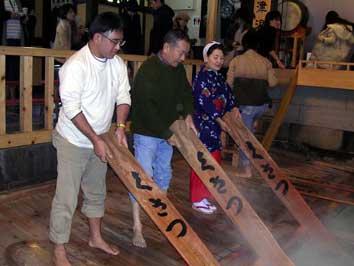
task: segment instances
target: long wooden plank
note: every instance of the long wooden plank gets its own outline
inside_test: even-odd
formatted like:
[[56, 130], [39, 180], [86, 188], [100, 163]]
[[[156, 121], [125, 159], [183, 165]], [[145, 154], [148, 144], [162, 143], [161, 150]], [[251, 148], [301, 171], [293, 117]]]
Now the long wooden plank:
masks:
[[33, 70], [33, 56], [21, 56], [20, 61], [20, 127], [21, 131], [26, 132], [32, 132], [32, 88], [33, 78], [32, 74]]
[[0, 135], [2, 135], [6, 134], [6, 88], [5, 69], [5, 57], [4, 55], [0, 55]]
[[299, 191], [302, 195], [315, 198], [324, 200], [338, 203], [343, 204], [354, 206], [354, 200], [347, 200], [339, 199], [324, 195], [322, 195], [317, 192], [309, 192], [305, 190], [301, 189], [299, 189]]
[[153, 221], [161, 231], [189, 265], [220, 265], [190, 226], [166, 196], [146, 173], [133, 156], [128, 149], [118, 144], [113, 132], [114, 131], [101, 135], [111, 151], [113, 158], [107, 158], [109, 163], [114, 171]]
[[295, 72], [291, 82], [288, 87], [287, 91], [285, 93], [282, 98], [278, 109], [263, 140], [263, 145], [266, 150], [270, 150], [269, 149], [274, 139], [283, 120], [286, 114], [290, 104], [295, 92], [297, 84], [298, 71], [298, 67]]
[[188, 128], [183, 120], [179, 120], [174, 122], [170, 129], [174, 133], [173, 137], [177, 144], [179, 150], [191, 166], [231, 220], [236, 224], [244, 237], [254, 249], [256, 253], [262, 261], [262, 265], [267, 266], [278, 266], [294, 265], [279, 246], [275, 239], [247, 201], [233, 183], [221, 167], [210, 154], [206, 148], [192, 131]]
[[[333, 251], [337, 256], [339, 253], [343, 260], [347, 260], [347, 256], [343, 253], [338, 245], [321, 222], [316, 216], [285, 174], [274, 161], [263, 146], [258, 141], [256, 138], [244, 124], [241, 119], [237, 119], [234, 113], [228, 112], [223, 118], [231, 130], [230, 134], [235, 142], [249, 158], [252, 164], [257, 170], [261, 176], [294, 217], [309, 235], [309, 240], [313, 240], [317, 243], [321, 243], [321, 247]], [[353, 262], [349, 263], [352, 260], [348, 260], [349, 265], [354, 265]]]

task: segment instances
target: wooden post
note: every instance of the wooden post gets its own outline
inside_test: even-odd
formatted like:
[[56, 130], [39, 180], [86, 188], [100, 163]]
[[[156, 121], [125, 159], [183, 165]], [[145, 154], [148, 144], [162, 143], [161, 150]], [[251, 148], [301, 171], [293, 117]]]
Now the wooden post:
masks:
[[216, 37], [216, 28], [217, 24], [218, 12], [219, 0], [208, 0], [207, 15], [206, 37], [206, 43], [213, 41]]
[[262, 261], [262, 266], [279, 266], [294, 265], [292, 261], [287, 257], [270, 232], [255, 212], [247, 201], [239, 191], [220, 166], [211, 155], [192, 130], [188, 128], [183, 120], [179, 120], [174, 122], [170, 128], [174, 134], [173, 138], [176, 143], [179, 150], [197, 174], [227, 215], [238, 227], [244, 237], [248, 242]]
[[0, 55], [0, 135], [5, 135], [6, 133], [6, 88], [5, 69], [5, 55]]
[[298, 74], [298, 68], [296, 68], [295, 73], [289, 86], [282, 98], [278, 109], [267, 131], [262, 143], [265, 149], [265, 150], [269, 150], [274, 139], [285, 116], [295, 92], [297, 84]]
[[20, 59], [20, 127], [21, 131], [26, 132], [32, 132], [32, 85], [33, 57], [31, 56], [21, 56]]
[[193, 65], [185, 65], [186, 73], [187, 77], [187, 81], [188, 80], [190, 84], [192, 84], [193, 74]]
[[[324, 249], [329, 252], [333, 252], [337, 256], [341, 256], [343, 260], [347, 260], [346, 256], [321, 222], [316, 216], [285, 174], [273, 160], [262, 145], [258, 141], [252, 133], [244, 124], [241, 119], [237, 119], [234, 113], [229, 112], [222, 117], [232, 131], [229, 133], [236, 143], [243, 151], [268, 185], [287, 208], [292, 215], [307, 232], [309, 239], [320, 245], [318, 245], [319, 249]], [[342, 265], [353, 265], [351, 263]]]
[[167, 197], [147, 174], [135, 159], [128, 149], [118, 144], [113, 131], [102, 135], [114, 158], [106, 158], [114, 171], [128, 189], [134, 196], [141, 206], [161, 231], [184, 259], [188, 265], [205, 266], [220, 265], [187, 222], [177, 210]]
[[44, 98], [45, 101], [44, 105], [45, 111], [45, 116], [44, 120], [45, 124], [45, 129], [50, 130], [53, 128], [53, 115], [54, 93], [54, 58], [52, 57], [46, 57], [45, 60], [45, 94]]

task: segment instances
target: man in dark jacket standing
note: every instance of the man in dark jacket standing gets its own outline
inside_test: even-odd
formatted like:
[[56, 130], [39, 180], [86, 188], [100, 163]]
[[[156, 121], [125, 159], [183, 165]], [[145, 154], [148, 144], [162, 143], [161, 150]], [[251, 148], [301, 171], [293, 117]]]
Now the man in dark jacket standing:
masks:
[[150, 6], [154, 9], [153, 14], [154, 19], [153, 23], [153, 27], [150, 33], [150, 45], [148, 54], [157, 54], [163, 45], [163, 39], [167, 32], [172, 29], [173, 23], [174, 11], [167, 5], [166, 5], [164, 0], [150, 0]]

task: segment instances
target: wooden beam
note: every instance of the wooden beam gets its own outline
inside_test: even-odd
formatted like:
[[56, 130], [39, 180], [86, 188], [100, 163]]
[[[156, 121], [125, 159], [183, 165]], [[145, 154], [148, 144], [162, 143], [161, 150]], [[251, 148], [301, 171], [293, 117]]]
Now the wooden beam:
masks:
[[286, 114], [290, 104], [295, 92], [297, 84], [298, 71], [298, 67], [295, 72], [291, 82], [288, 87], [288, 88], [282, 98], [278, 109], [267, 131], [262, 143], [265, 149], [265, 150], [269, 150], [273, 141]]
[[43, 57], [47, 56], [58, 57], [70, 57], [75, 51], [70, 50], [48, 49], [44, 48], [24, 47], [4, 46], [0, 46], [0, 54], [3, 55], [26, 56], [34, 56]]
[[174, 122], [170, 129], [174, 133], [173, 138], [177, 145], [177, 147], [184, 157], [219, 204], [226, 214], [239, 229], [243, 236], [248, 242], [262, 261], [262, 266], [276, 266], [295, 265], [286, 255], [275, 240], [270, 232], [247, 201], [233, 183], [221, 167], [215, 160], [208, 151], [192, 130], [188, 128], [183, 120], [179, 120]]
[[102, 135], [102, 137], [108, 146], [113, 157], [107, 159], [113, 170], [136, 199], [141, 206], [152, 220], [184, 259], [188, 265], [194, 265], [198, 266], [207, 265], [220, 265], [190, 226], [166, 196], [146, 173], [127, 148], [119, 145], [113, 131], [110, 132]]
[[[0, 46], [0, 55], [28, 56], [41, 57], [52, 57], [67, 58], [71, 56], [76, 51], [69, 50], [49, 49], [45, 48], [27, 47]], [[142, 55], [120, 54], [118, 56], [127, 61], [140, 62], [144, 62], [149, 56]], [[187, 59], [182, 63], [185, 65], [195, 65], [199, 66], [203, 64], [203, 60], [193, 59]]]
[[[303, 68], [299, 68], [298, 81], [297, 85], [304, 86], [310, 86], [328, 88], [339, 89], [354, 90], [354, 71], [343, 70], [325, 69]], [[317, 63], [322, 63], [321, 61]]]
[[312, 163], [316, 165], [318, 165], [324, 167], [332, 168], [337, 170], [344, 171], [349, 173], [354, 174], [354, 167], [352, 167], [345, 165], [340, 165], [327, 162], [321, 161], [313, 161]]
[[289, 179], [285, 174], [273, 160], [263, 146], [258, 141], [252, 133], [244, 124], [241, 119], [238, 119], [234, 113], [228, 112], [223, 118], [231, 130], [229, 133], [235, 142], [241, 149], [243, 151], [264, 180], [286, 207], [293, 216], [307, 232], [309, 236], [309, 240], [314, 241], [314, 243], [320, 244], [318, 247], [338, 256], [342, 256], [344, 261], [348, 259], [341, 249], [327, 230], [298, 192]]
[[45, 102], [44, 104], [45, 114], [44, 120], [45, 124], [45, 129], [50, 130], [53, 128], [53, 116], [54, 94], [54, 58], [52, 57], [46, 57], [45, 60], [45, 94], [44, 98]]
[[217, 24], [218, 12], [219, 0], [208, 0], [207, 13], [207, 17], [206, 36], [206, 43], [213, 41], [216, 37], [216, 28]]
[[0, 135], [5, 135], [6, 133], [6, 87], [5, 68], [6, 70], [5, 63], [5, 55], [0, 55]]
[[311, 185], [315, 188], [321, 188], [334, 190], [338, 192], [338, 193], [343, 192], [347, 192], [354, 193], [354, 187], [343, 184], [327, 182], [328, 181], [317, 180], [313, 180], [306, 178], [298, 176], [295, 176], [291, 175], [291, 171], [286, 171], [284, 172], [289, 172], [290, 178], [292, 182], [296, 185], [296, 183], [301, 184], [306, 184]]
[[32, 88], [33, 80], [32, 82], [33, 62], [33, 56], [21, 56], [20, 59], [20, 130], [24, 132], [32, 132]]
[[34, 144], [51, 142], [51, 136], [52, 130], [39, 130], [35, 131], [22, 133], [17, 133], [4, 135], [0, 136], [0, 147], [3, 148], [7, 148], [21, 146], [30, 145]]

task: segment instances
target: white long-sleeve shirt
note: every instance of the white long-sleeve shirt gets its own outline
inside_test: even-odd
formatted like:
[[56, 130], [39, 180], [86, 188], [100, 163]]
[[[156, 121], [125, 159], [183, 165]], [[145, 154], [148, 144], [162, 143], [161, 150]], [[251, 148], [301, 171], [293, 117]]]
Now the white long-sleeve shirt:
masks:
[[127, 74], [127, 68], [122, 59], [117, 56], [104, 62], [100, 61], [92, 55], [87, 44], [79, 51], [69, 58], [61, 68], [59, 72], [60, 84], [60, 95], [62, 103], [62, 107], [59, 114], [59, 119], [56, 128], [60, 135], [74, 145], [85, 148], [93, 148], [91, 141], [75, 126], [71, 120], [81, 112], [84, 114], [89, 124], [98, 135], [107, 132], [110, 127], [115, 105], [127, 104], [131, 106], [130, 87]]

